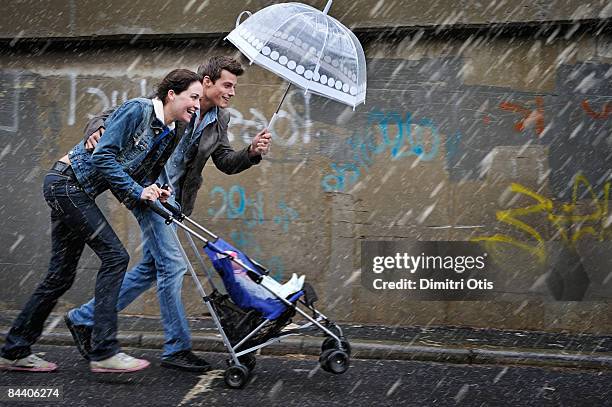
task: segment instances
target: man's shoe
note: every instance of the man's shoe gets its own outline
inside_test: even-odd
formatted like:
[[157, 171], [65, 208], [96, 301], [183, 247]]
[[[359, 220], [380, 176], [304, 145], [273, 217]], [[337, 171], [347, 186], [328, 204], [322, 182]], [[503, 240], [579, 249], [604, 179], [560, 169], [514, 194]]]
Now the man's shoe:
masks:
[[64, 315], [64, 320], [73, 338], [75, 344], [81, 356], [87, 360], [89, 360], [89, 354], [91, 351], [91, 347], [92, 327], [84, 325], [75, 325], [71, 320], [68, 313]]
[[107, 359], [99, 361], [90, 361], [90, 370], [95, 373], [121, 373], [138, 371], [147, 367], [151, 364], [147, 360], [134, 358], [124, 353], [119, 353]]
[[211, 368], [210, 364], [205, 360], [197, 356], [190, 350], [184, 350], [172, 354], [161, 359], [161, 366], [169, 368], [194, 372], [205, 372], [210, 370]]
[[57, 364], [46, 361], [39, 357], [34, 354], [30, 354], [30, 355], [24, 358], [13, 360], [7, 359], [0, 357], [0, 370], [26, 371], [37, 372], [49, 372], [53, 371], [57, 369]]

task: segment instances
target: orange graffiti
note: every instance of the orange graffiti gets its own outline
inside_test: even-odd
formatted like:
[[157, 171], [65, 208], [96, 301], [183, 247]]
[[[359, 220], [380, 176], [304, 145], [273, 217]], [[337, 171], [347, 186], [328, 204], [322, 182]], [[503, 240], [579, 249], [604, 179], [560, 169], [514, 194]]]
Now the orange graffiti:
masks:
[[540, 137], [544, 131], [545, 126], [544, 121], [544, 117], [543, 98], [539, 96], [535, 98], [536, 109], [530, 109], [518, 104], [507, 102], [502, 102], [500, 105], [500, 109], [516, 113], [519, 113], [523, 115], [523, 119], [514, 125], [515, 130], [522, 132], [524, 131], [527, 125], [534, 123], [535, 125], [536, 134]]
[[611, 106], [607, 103], [605, 103], [602, 111], [601, 112], [595, 111], [591, 108], [588, 101], [587, 100], [583, 100], [581, 104], [581, 105], [583, 109], [586, 113], [589, 116], [594, 119], [605, 119], [610, 115], [612, 114], [612, 106]]

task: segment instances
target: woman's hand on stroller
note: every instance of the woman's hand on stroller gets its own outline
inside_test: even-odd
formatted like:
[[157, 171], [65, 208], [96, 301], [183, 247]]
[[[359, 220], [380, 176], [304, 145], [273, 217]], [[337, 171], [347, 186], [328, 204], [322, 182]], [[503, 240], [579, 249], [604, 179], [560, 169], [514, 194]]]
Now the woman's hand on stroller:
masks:
[[161, 198], [163, 193], [163, 192], [167, 192], [169, 197], [169, 192], [167, 191], [162, 190], [158, 185], [154, 184], [153, 184], [143, 189], [140, 198], [143, 201], [153, 201], [153, 202]]
[[159, 198], [160, 202], [164, 203], [168, 202], [168, 200], [171, 196], [172, 195], [172, 191], [170, 187], [168, 185], [164, 185], [160, 188], [161, 194]]

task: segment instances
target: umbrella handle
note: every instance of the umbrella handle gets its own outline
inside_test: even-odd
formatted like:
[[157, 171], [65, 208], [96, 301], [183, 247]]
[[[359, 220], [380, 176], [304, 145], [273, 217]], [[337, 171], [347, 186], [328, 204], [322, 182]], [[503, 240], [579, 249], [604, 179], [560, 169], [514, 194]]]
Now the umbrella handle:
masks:
[[268, 129], [271, 130], [273, 129], [274, 125], [275, 122], [278, 114], [276, 113], [274, 113], [271, 118], [268, 125]]
[[243, 15], [246, 14], [248, 15], [247, 19], [253, 14], [249, 11], [242, 11], [238, 16], [237, 18], [235, 27], [238, 28], [239, 24], [240, 26], [240, 21]]

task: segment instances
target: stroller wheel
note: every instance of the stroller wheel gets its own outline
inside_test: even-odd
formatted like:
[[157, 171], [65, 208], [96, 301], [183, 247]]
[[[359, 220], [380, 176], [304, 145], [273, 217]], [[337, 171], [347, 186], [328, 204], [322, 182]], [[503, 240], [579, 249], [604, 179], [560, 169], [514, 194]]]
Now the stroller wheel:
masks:
[[256, 357], [251, 353], [238, 357], [239, 362], [242, 364], [251, 372], [253, 371], [256, 365]]
[[234, 388], [238, 389], [245, 386], [249, 377], [249, 373], [248, 369], [243, 366], [231, 366], [226, 370], [224, 374], [224, 378], [226, 383], [230, 388]]
[[[322, 352], [323, 352], [330, 349], [337, 349], [339, 350], [337, 342], [333, 337], [327, 337], [323, 342], [321, 348]], [[341, 342], [343, 350], [350, 356], [351, 354], [351, 348], [350, 344], [344, 337], [340, 337]]]
[[349, 366], [349, 362], [350, 358], [348, 353], [341, 350], [332, 349], [328, 349], [321, 354], [319, 360], [321, 366], [323, 370], [335, 374], [342, 374], [347, 370]]
[[329, 350], [325, 350], [320, 354], [319, 361], [320, 366], [325, 372], [330, 372], [330, 371], [327, 365], [327, 359], [329, 355], [333, 352], [333, 349], [327, 349]]

